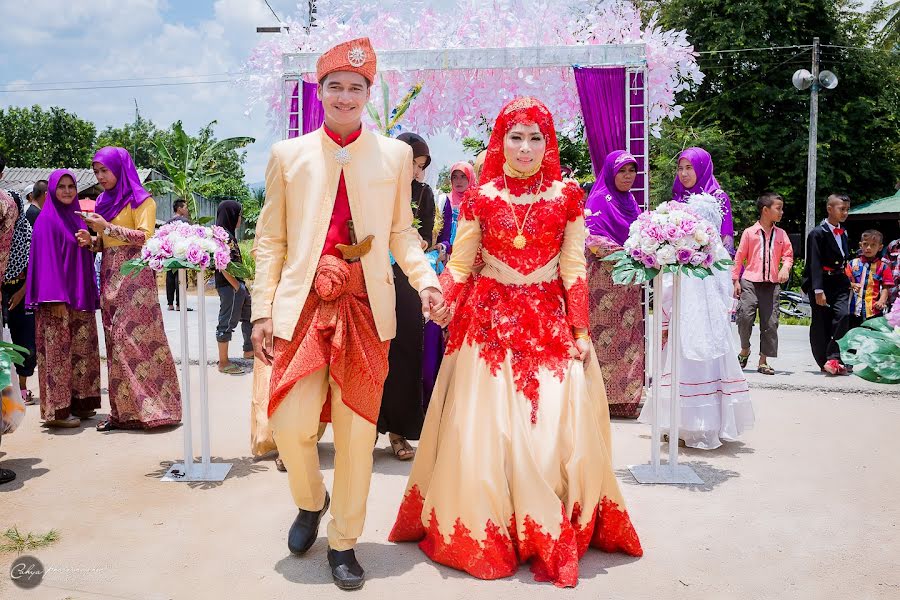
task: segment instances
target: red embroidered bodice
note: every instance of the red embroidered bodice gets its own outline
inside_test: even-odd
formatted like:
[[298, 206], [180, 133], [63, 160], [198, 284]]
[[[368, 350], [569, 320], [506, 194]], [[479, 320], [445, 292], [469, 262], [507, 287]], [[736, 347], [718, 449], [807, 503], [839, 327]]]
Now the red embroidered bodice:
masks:
[[[454, 316], [449, 329], [448, 354], [458, 350], [463, 343], [478, 344], [480, 355], [495, 373], [509, 354], [517, 389], [532, 402], [532, 421], [536, 420], [539, 368], [549, 369], [561, 380], [569, 367], [574, 343], [572, 327], [588, 328], [588, 290], [585, 282], [583, 192], [574, 181], [541, 184], [539, 175], [525, 179], [507, 178], [513, 201], [508, 203], [502, 176], [468, 192], [463, 202], [454, 253], [441, 281], [447, 298], [454, 306]], [[531, 275], [559, 256], [558, 272], [537, 282], [522, 284], [498, 281], [486, 271], [471, 281], [472, 264], [479, 247], [483, 248], [493, 261], [499, 261], [524, 276]], [[514, 240], [518, 234], [517, 223], [526, 239], [526, 247], [515, 248]]]

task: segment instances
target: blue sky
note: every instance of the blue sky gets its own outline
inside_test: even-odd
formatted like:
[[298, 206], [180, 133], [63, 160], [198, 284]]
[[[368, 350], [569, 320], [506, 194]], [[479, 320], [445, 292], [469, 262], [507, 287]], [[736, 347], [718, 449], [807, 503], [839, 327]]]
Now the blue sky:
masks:
[[[254, 32], [257, 25], [275, 25], [275, 19], [263, 0], [0, 0], [0, 23], [3, 29], [3, 50], [0, 54], [0, 106], [60, 106], [94, 122], [99, 129], [133, 120], [136, 101], [142, 114], [164, 128], [179, 118], [191, 132], [216, 119], [218, 136], [251, 135], [258, 141], [248, 149], [246, 176], [250, 183], [262, 180], [269, 147], [275, 139], [261, 109], [246, 115], [247, 91], [229, 83], [95, 89], [99, 85], [127, 86], [175, 82], [172, 76], [190, 76], [192, 81], [225, 79], [240, 67], [261, 34]], [[430, 140], [433, 159], [430, 176], [433, 180], [440, 167], [465, 157], [460, 146], [444, 135]], [[298, 6], [306, 7], [306, 0], [268, 0], [281, 17], [299, 13]], [[431, 0], [436, 4], [448, 4], [450, 0]], [[102, 84], [96, 80], [114, 80]]]
[[[129, 87], [99, 90], [94, 86], [170, 83], [187, 79], [172, 79], [173, 75], [194, 77], [190, 81], [225, 79], [240, 67], [259, 38], [255, 26], [277, 24], [264, 0], [31, 0], [0, 0], [0, 19], [4, 33], [4, 48], [0, 55], [0, 90], [23, 89], [22, 83], [29, 91], [0, 91], [0, 106], [60, 106], [96, 124], [99, 130], [133, 120], [136, 100], [141, 114], [164, 128], [179, 118], [192, 133], [212, 120], [218, 120], [218, 136], [251, 135], [258, 141], [248, 149], [246, 177], [249, 182], [262, 181], [269, 147], [275, 139], [260, 108], [247, 115], [247, 91], [230, 83], [145, 87]], [[444, 136], [432, 143], [434, 157], [433, 178], [441, 165], [463, 158], [462, 148]], [[298, 13], [298, 0], [268, 0], [282, 18]], [[35, 91], [56, 86], [65, 89]], [[116, 80], [101, 84], [96, 80]]]

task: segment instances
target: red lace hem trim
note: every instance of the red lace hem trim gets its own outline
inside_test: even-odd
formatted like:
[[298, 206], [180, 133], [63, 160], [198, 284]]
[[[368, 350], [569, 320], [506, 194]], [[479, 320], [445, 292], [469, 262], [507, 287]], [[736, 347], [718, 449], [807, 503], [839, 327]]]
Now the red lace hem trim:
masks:
[[471, 536], [471, 530], [457, 517], [449, 539], [442, 534], [435, 511], [431, 509], [427, 529], [422, 522], [424, 498], [415, 484], [405, 496], [389, 538], [392, 542], [418, 541], [421, 549], [433, 561], [464, 571], [480, 579], [495, 579], [511, 576], [516, 572], [520, 563], [529, 562], [536, 581], [550, 582], [559, 587], [574, 587], [578, 581], [578, 562], [590, 545], [605, 552], [619, 552], [638, 557], [643, 555], [642, 547], [626, 510], [604, 497], [594, 510], [590, 522], [579, 526], [582, 509], [576, 502], [571, 517], [567, 517], [564, 506], [561, 507], [561, 533], [555, 540], [528, 514], [521, 521], [521, 538], [518, 531], [516, 514], [512, 515], [508, 524], [504, 528], [488, 520], [485, 526], [484, 541], [480, 542]]

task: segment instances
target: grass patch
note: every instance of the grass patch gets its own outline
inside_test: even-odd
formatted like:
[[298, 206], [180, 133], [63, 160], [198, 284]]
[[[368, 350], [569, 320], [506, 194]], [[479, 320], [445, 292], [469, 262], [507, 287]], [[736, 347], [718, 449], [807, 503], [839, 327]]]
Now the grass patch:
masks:
[[792, 317], [784, 315], [780, 315], [779, 320], [780, 324], [793, 325], [810, 326], [811, 322], [811, 317]]
[[15, 526], [7, 529], [0, 540], [0, 551], [5, 552], [13, 552], [17, 554], [32, 550], [49, 546], [56, 542], [60, 539], [60, 535], [56, 530], [52, 530], [45, 534], [41, 535], [37, 535], [29, 532], [24, 535]]

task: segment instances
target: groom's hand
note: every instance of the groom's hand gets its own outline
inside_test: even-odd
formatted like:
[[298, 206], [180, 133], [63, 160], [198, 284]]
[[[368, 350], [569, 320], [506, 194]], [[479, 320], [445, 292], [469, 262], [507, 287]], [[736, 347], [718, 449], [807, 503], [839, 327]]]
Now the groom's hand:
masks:
[[426, 320], [430, 319], [440, 326], [444, 326], [449, 322], [450, 312], [449, 308], [444, 304], [442, 292], [438, 289], [433, 287], [428, 287], [419, 294], [422, 301], [422, 311]]
[[267, 366], [271, 366], [274, 358], [274, 340], [272, 318], [263, 318], [254, 322], [251, 338], [254, 350], [254, 356]]

